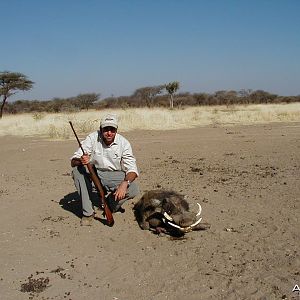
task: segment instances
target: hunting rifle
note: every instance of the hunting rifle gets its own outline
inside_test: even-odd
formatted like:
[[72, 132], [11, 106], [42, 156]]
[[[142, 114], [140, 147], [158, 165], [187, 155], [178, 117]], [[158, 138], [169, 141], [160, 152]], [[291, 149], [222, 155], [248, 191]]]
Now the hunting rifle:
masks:
[[[111, 212], [110, 209], [107, 204], [105, 197], [104, 191], [101, 183], [98, 177], [95, 172], [94, 168], [92, 164], [88, 163], [86, 166], [88, 170], [92, 181], [99, 192], [100, 196], [100, 207], [103, 207], [105, 215], [107, 220], [107, 224], [110, 226], [113, 226], [114, 222], [114, 220]], [[83, 153], [84, 154], [85, 154], [80, 141], [75, 131], [71, 121], [69, 121], [71, 127], [79, 145]]]

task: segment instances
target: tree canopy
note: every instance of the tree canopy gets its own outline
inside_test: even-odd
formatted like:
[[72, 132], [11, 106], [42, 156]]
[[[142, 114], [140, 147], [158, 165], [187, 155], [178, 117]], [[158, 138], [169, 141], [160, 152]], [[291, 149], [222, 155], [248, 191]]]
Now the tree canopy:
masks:
[[21, 73], [16, 72], [2, 71], [4, 72], [0, 72], [0, 96], [3, 96], [2, 103], [0, 111], [0, 119], [2, 118], [4, 106], [5, 106], [7, 99], [18, 91], [21, 90], [25, 91], [26, 90], [30, 90], [34, 83], [26, 78], [28, 77]]
[[173, 95], [176, 93], [179, 88], [179, 82], [177, 81], [173, 81], [175, 82], [171, 82], [167, 84], [166, 85], [165, 87], [170, 96], [170, 108], [173, 109], [174, 105], [174, 99]]
[[84, 109], [88, 110], [91, 106], [92, 107], [95, 102], [99, 100], [100, 96], [100, 94], [92, 93], [87, 93], [85, 94], [79, 94], [75, 99], [80, 109]]
[[147, 107], [152, 107], [153, 105], [154, 100], [157, 95], [161, 94], [163, 89], [164, 89], [164, 85], [157, 85], [159, 86], [154, 86], [144, 87], [137, 89], [132, 96], [146, 102]]

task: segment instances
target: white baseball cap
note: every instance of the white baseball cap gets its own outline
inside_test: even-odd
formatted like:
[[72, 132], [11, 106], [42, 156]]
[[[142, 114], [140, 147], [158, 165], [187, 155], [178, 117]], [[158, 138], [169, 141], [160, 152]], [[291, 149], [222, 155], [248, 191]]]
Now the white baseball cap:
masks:
[[100, 127], [102, 128], [107, 127], [113, 127], [117, 129], [118, 127], [118, 120], [117, 115], [113, 114], [108, 114], [102, 118], [100, 123]]

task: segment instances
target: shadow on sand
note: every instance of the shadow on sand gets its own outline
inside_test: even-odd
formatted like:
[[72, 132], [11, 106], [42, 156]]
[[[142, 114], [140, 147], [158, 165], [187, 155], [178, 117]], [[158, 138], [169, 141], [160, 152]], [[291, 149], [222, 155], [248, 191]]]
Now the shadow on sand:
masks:
[[[79, 218], [82, 218], [83, 214], [82, 213], [82, 205], [80, 197], [78, 193], [77, 192], [73, 192], [66, 195], [61, 199], [60, 198], [59, 204], [63, 209], [72, 213]], [[105, 225], [108, 225], [107, 221], [102, 212], [102, 208], [99, 208], [99, 197], [98, 193], [93, 193], [92, 200], [92, 202], [97, 211], [97, 214], [95, 215], [95, 219]]]
[[62, 208], [72, 213], [78, 217], [79, 218], [83, 217], [82, 216], [82, 207], [80, 198], [77, 192], [73, 192], [66, 195], [61, 199], [60, 199], [59, 203]]

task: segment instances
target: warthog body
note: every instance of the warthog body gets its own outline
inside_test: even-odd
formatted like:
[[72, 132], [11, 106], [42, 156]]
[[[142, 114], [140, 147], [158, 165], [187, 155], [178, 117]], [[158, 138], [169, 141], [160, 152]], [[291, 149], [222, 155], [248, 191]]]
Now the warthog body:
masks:
[[210, 226], [208, 224], [200, 223], [201, 219], [200, 217], [201, 207], [199, 204], [199, 212], [197, 213], [189, 211], [189, 205], [184, 196], [178, 193], [173, 191], [152, 190], [145, 193], [138, 202], [134, 205], [135, 216], [140, 228], [146, 230], [156, 230], [157, 232], [180, 233], [184, 233], [193, 230], [201, 230], [206, 229]]

